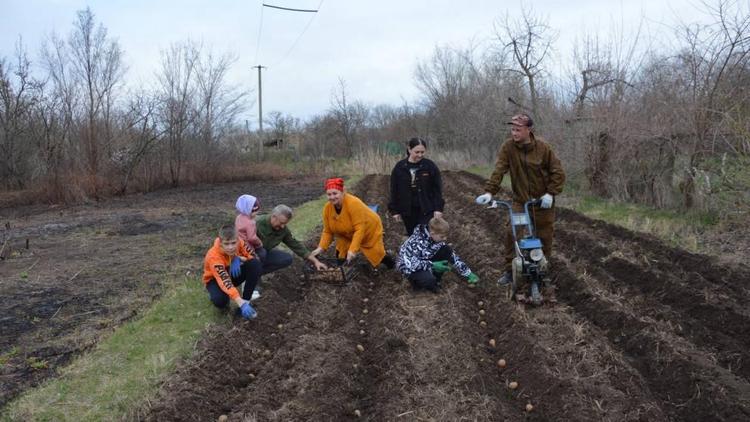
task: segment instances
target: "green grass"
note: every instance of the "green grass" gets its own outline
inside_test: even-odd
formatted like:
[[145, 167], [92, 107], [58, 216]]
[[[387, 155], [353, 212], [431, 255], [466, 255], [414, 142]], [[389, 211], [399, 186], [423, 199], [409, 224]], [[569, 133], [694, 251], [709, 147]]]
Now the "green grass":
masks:
[[703, 212], [680, 212], [672, 210], [656, 209], [640, 205], [614, 202], [590, 196], [573, 197], [566, 201], [566, 206], [592, 218], [598, 219], [636, 231], [652, 234], [674, 246], [694, 252], [704, 252], [699, 247], [701, 234], [711, 229], [718, 224], [718, 219], [715, 213]]
[[[60, 369], [58, 378], [50, 380], [39, 387], [27, 391], [7, 406], [0, 418], [4, 421], [28, 420], [45, 421], [92, 421], [132, 419], [156, 393], [161, 383], [180, 360], [189, 357], [194, 351], [196, 344], [207, 328], [215, 324], [229, 324], [232, 317], [214, 309], [210, 303], [200, 280], [192, 276], [171, 283], [169, 290], [136, 320], [128, 322], [100, 341], [94, 350], [77, 358], [67, 367]], [[298, 239], [305, 239], [318, 234], [313, 232], [321, 223], [320, 218], [325, 197], [298, 206], [289, 227]], [[347, 186], [353, 186], [360, 178], [354, 177], [347, 180]], [[10, 353], [0, 356], [0, 363], [5, 362], [12, 357]], [[36, 366], [43, 365], [43, 361], [35, 362]]]
[[0, 354], [0, 367], [2, 367], [8, 363], [12, 358], [18, 355], [19, 351], [18, 347], [14, 346], [9, 351], [2, 354]]
[[187, 278], [178, 283], [137, 320], [123, 325], [107, 338], [103, 339], [93, 351], [78, 358], [70, 365], [60, 370], [60, 376], [38, 388], [28, 391], [10, 405], [3, 416], [3, 420], [24, 420], [57, 421], [63, 420], [90, 421], [122, 419], [131, 416], [146, 399], [153, 396], [164, 374], [173, 369], [177, 360], [190, 355], [197, 340], [208, 325], [216, 323], [222, 319], [219, 312], [215, 311], [207, 300], [201, 282], [194, 278]]

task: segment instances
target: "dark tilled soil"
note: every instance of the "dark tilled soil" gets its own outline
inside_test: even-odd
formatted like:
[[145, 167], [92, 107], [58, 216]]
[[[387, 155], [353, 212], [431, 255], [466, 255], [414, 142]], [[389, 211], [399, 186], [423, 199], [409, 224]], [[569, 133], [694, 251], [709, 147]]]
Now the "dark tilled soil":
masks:
[[[285, 203], [293, 206], [321, 196], [321, 182], [318, 178], [247, 182], [195, 187], [126, 197], [97, 204], [72, 207], [54, 207], [36, 206], [0, 210], [0, 335], [0, 408], [21, 391], [54, 375], [58, 367], [95, 343], [101, 335], [136, 315], [164, 291], [166, 280], [183, 279], [186, 273], [200, 270], [201, 261], [218, 227], [225, 222], [233, 222], [235, 198], [242, 193], [251, 193], [261, 198], [274, 198], [274, 204]], [[264, 210], [271, 206], [270, 200]]]
[[[671, 248], [654, 239], [559, 209], [553, 265], [559, 303], [534, 309], [510, 303], [495, 282], [501, 272], [505, 215], [473, 204], [474, 195], [481, 189], [482, 179], [467, 173], [445, 172], [446, 217], [452, 224], [450, 242], [482, 280], [473, 289], [454, 273], [446, 275], [441, 294], [414, 292], [397, 273], [363, 274], [346, 286], [302, 282], [300, 262], [267, 278], [263, 297], [257, 303], [259, 319], [248, 322], [237, 319], [232, 328], [216, 327], [199, 344], [193, 358], [182, 363], [142, 413], [145, 420], [215, 420], [222, 414], [235, 421], [302, 420], [456, 420], [696, 421], [717, 420], [733, 421], [750, 419], [750, 345], [747, 302], [750, 270], [747, 266], [721, 264], [715, 259]], [[368, 176], [353, 191], [369, 203], [387, 204], [387, 176]], [[403, 240], [403, 226], [384, 216], [386, 247], [394, 252]], [[503, 369], [496, 364], [501, 357], [508, 363]]]

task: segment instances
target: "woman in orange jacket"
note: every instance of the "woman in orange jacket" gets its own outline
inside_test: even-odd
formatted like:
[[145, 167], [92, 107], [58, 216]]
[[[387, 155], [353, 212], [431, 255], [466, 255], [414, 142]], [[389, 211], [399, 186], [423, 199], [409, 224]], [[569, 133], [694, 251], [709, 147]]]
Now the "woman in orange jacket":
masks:
[[[383, 239], [383, 227], [379, 216], [357, 197], [344, 191], [344, 181], [340, 178], [333, 178], [326, 181], [325, 186], [328, 203], [324, 206], [322, 214], [323, 222], [323, 229], [318, 246], [310, 255], [316, 256], [328, 248], [335, 238], [337, 258], [350, 263], [356, 256], [361, 251], [370, 264], [376, 268], [381, 262], [389, 268], [393, 268], [395, 264], [392, 258], [386, 254]], [[319, 270], [326, 267], [322, 264], [316, 265]]]

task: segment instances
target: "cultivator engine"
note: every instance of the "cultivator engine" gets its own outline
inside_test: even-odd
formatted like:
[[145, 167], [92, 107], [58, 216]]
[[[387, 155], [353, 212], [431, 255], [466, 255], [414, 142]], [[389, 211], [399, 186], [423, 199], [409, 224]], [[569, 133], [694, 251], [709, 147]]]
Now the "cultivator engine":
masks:
[[328, 270], [318, 270], [310, 264], [306, 265], [303, 270], [303, 279], [307, 282], [324, 282], [332, 284], [344, 284], [355, 279], [360, 272], [361, 263], [357, 260], [349, 264], [339, 264], [336, 259], [326, 258], [319, 258], [319, 260], [328, 266]]

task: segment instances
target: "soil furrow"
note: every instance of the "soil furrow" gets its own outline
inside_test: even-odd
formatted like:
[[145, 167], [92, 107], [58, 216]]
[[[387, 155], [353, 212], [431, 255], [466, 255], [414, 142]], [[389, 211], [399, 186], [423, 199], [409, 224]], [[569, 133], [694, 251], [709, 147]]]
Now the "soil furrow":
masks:
[[[725, 277], [743, 276], [746, 270], [739, 266], [718, 267], [709, 259], [672, 250], [650, 238], [560, 210], [553, 268], [561, 304], [532, 308], [511, 304], [495, 281], [501, 274], [506, 215], [473, 204], [484, 180], [464, 172], [444, 172], [443, 182], [451, 244], [483, 281], [472, 289], [456, 274], [446, 274], [441, 294], [415, 292], [397, 272], [381, 271], [378, 276], [364, 274], [346, 286], [319, 284], [286, 289], [282, 286], [296, 286], [299, 266], [278, 273], [258, 307], [265, 322], [237, 323], [229, 332], [241, 331], [244, 339], [240, 344], [231, 334], [214, 335], [213, 340], [203, 342], [193, 363], [187, 362], [161, 392], [171, 411], [191, 412], [210, 420], [223, 412], [232, 420], [345, 420], [359, 417], [364, 420], [562, 420], [597, 421], [686, 420], [743, 420], [750, 417], [750, 388], [743, 372], [748, 346], [744, 287], [732, 290]], [[393, 254], [404, 239], [403, 226], [386, 216], [388, 176], [365, 176], [354, 190], [368, 204], [378, 203], [385, 230], [386, 248]], [[220, 398], [196, 374], [209, 375], [227, 368], [227, 363], [209, 365], [204, 353], [226, 356], [225, 350], [235, 350], [234, 369], [243, 365], [256, 373], [246, 384], [219, 388]], [[180, 419], [163, 412], [149, 415], [154, 419]], [[173, 389], [179, 379], [193, 386]], [[198, 401], [199, 394], [209, 394], [210, 400]], [[527, 402], [535, 406], [531, 412], [524, 410]], [[281, 318], [288, 308], [293, 316]]]
[[[557, 230], [557, 239], [564, 244], [573, 261], [580, 264], [587, 272], [601, 273], [600, 279], [610, 278], [610, 284], [628, 289], [628, 293], [642, 296], [649, 306], [643, 311], [656, 318], [668, 320], [677, 328], [680, 335], [689, 338], [699, 346], [717, 354], [723, 367], [736, 373], [750, 380], [750, 365], [744, 364], [750, 361], [750, 352], [745, 345], [750, 344], [750, 318], [734, 312], [731, 306], [720, 303], [708, 303], [706, 294], [693, 284], [688, 284], [677, 278], [671, 266], [661, 265], [659, 271], [650, 266], [645, 268], [625, 259], [612, 255], [612, 249], [606, 247], [607, 241], [605, 237], [593, 238], [589, 235], [571, 231], [566, 228]], [[605, 239], [594, 246], [595, 239]]]

